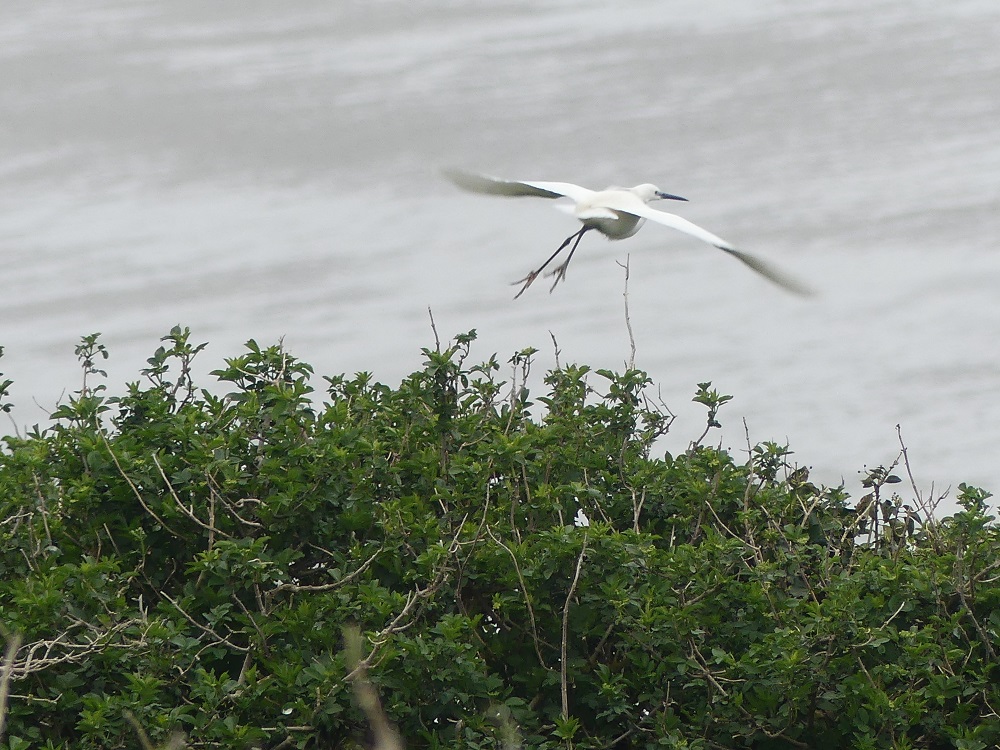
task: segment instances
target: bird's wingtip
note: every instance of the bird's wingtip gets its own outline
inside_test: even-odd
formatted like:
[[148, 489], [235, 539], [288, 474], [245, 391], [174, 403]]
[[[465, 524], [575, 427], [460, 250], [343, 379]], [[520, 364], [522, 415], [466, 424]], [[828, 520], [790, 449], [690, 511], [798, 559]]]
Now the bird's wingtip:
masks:
[[818, 296], [818, 292], [811, 286], [767, 262], [753, 254], [735, 248], [727, 243], [715, 246], [731, 255], [762, 276], [789, 292], [801, 297], [809, 297]]
[[465, 170], [452, 167], [445, 167], [440, 170], [443, 176], [459, 188], [467, 191], [480, 193], [485, 192], [489, 192], [494, 186], [496, 181], [492, 178]]
[[457, 184], [466, 181], [475, 176], [474, 174], [462, 169], [450, 166], [445, 166], [440, 168], [440, 174], [448, 180]]

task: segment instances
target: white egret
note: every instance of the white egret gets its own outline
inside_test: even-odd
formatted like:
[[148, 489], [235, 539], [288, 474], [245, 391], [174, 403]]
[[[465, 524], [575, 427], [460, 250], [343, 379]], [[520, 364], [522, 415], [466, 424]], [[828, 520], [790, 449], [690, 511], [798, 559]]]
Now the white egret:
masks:
[[539, 181], [512, 181], [456, 170], [445, 170], [444, 175], [462, 189], [477, 193], [513, 197], [531, 196], [554, 199], [568, 196], [576, 205], [558, 204], [557, 208], [576, 217], [584, 227], [566, 239], [541, 266], [513, 284], [523, 284], [515, 298], [520, 297], [542, 271], [572, 242], [568, 258], [548, 274], [556, 277], [549, 291], [565, 278], [568, 266], [584, 234], [594, 228], [611, 240], [618, 240], [633, 236], [647, 219], [693, 236], [733, 256], [764, 277], [793, 293], [804, 295], [812, 293], [810, 288], [758, 257], [742, 250], [682, 217], [652, 208], [646, 205], [654, 199], [687, 200], [664, 192], [652, 184], [647, 183], [630, 188], [611, 187], [602, 191], [594, 191], [571, 183]]

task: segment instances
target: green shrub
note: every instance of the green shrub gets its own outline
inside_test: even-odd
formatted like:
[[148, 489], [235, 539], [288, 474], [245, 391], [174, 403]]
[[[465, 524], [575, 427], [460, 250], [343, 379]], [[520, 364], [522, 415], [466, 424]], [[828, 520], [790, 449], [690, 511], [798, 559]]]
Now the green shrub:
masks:
[[[106, 748], [184, 741], [190, 747], [349, 748], [364, 742], [366, 720], [350, 684], [367, 676], [408, 747], [745, 748], [987, 748], [1000, 744], [1000, 586], [1000, 541], [983, 491], [962, 485], [957, 516], [938, 521], [904, 503], [891, 470], [878, 466], [865, 480], [871, 492], [852, 506], [842, 488], [815, 487], [777, 443], [750, 445], [745, 463], [703, 442], [729, 398], [701, 383], [694, 398], [709, 409], [706, 430], [682, 455], [657, 455], [656, 442], [673, 424], [669, 412], [646, 399], [647, 374], [565, 366], [548, 373], [536, 404], [525, 387], [532, 350], [514, 355], [507, 383], [496, 359], [468, 366], [473, 331], [442, 351], [425, 349], [426, 365], [392, 389], [364, 374], [325, 378], [325, 394], [315, 393], [311, 368], [279, 347], [251, 343], [214, 374], [226, 395], [195, 387], [190, 364], [205, 345], [191, 345], [188, 330], [174, 329], [124, 396], [108, 397], [97, 363], [108, 355], [95, 334], [78, 346], [85, 384], [55, 412], [52, 426], [1, 441], [0, 467], [0, 633], [8, 645], [0, 686], [0, 748]], [[363, 633], [358, 657], [346, 657], [342, 634], [354, 625]]]

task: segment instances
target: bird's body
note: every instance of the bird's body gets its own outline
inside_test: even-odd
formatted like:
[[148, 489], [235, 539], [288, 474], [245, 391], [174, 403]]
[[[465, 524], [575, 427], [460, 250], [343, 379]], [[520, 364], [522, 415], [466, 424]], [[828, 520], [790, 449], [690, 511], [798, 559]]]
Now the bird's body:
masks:
[[798, 294], [811, 293], [807, 287], [759, 258], [737, 248], [730, 243], [679, 216], [652, 208], [647, 203], [656, 199], [687, 200], [661, 191], [654, 184], [646, 183], [630, 188], [610, 187], [601, 191], [594, 191], [571, 183], [536, 181], [511, 181], [459, 171], [445, 171], [446, 176], [460, 188], [477, 193], [513, 197], [530, 196], [548, 198], [569, 197], [575, 205], [557, 204], [557, 208], [572, 215], [582, 223], [583, 228], [566, 239], [543, 265], [516, 283], [524, 283], [515, 298], [520, 296], [541, 272], [570, 242], [574, 242], [567, 260], [550, 273], [556, 277], [552, 289], [565, 278], [566, 270], [583, 235], [590, 230], [596, 230], [611, 240], [620, 240], [633, 236], [647, 220], [670, 227], [697, 238], [735, 257], [760, 274], [786, 289]]
[[615, 240], [624, 239], [635, 235], [646, 220], [636, 214], [609, 208], [608, 204], [620, 204], [630, 199], [624, 196], [633, 196], [630, 190], [610, 188], [603, 191], [595, 192], [579, 201], [576, 205], [558, 204], [558, 208], [578, 218], [583, 225], [597, 230], [610, 239]]

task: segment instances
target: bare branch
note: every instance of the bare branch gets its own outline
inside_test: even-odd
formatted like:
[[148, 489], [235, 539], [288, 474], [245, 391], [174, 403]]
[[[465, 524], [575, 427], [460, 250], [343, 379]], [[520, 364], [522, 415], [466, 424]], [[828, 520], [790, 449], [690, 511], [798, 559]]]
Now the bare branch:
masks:
[[[146, 624], [138, 619], [131, 619], [120, 622], [107, 630], [100, 630], [79, 620], [53, 639], [22, 644], [18, 648], [8, 666], [6, 660], [2, 675], [9, 675], [9, 680], [19, 680], [33, 674], [61, 664], [81, 662], [111, 646], [119, 634], [132, 626]], [[69, 641], [69, 635], [85, 626], [94, 633], [90, 636], [83, 636], [79, 642]], [[139, 637], [123, 644], [130, 647], [145, 645], [145, 632]]]
[[427, 309], [429, 314], [431, 328], [434, 336], [435, 342], [435, 351], [439, 354], [441, 350], [440, 345], [440, 340], [434, 319], [432, 311], [429, 305]]
[[0, 742], [3, 738], [6, 720], [7, 706], [9, 695], [9, 686], [13, 673], [15, 656], [20, 646], [21, 638], [20, 634], [8, 634], [2, 669], [0, 673]]
[[280, 584], [268, 592], [269, 597], [282, 591], [301, 592], [313, 592], [334, 590], [350, 582], [369, 568], [378, 556], [383, 551], [384, 547], [379, 547], [380, 548], [364, 562], [359, 568], [340, 579], [327, 584], [303, 585], [291, 583], [284, 583]]
[[641, 494], [637, 501], [635, 488], [630, 487], [633, 509], [633, 529], [636, 534], [640, 533], [640, 516], [645, 502], [646, 496], [647, 488], [643, 487]]
[[140, 492], [135, 484], [124, 470], [106, 437], [103, 431], [99, 430], [98, 432], [114, 463], [120, 474], [125, 480], [131, 489], [136, 498], [142, 506], [168, 533], [177, 538], [181, 538], [181, 535], [175, 531], [167, 524], [146, 504]]
[[625, 264], [615, 261], [625, 272], [624, 279], [624, 293], [623, 291], [625, 320], [630, 342], [630, 357], [627, 367], [628, 370], [635, 370], [636, 345], [630, 318], [628, 282], [630, 275], [629, 262], [630, 264], [630, 255], [627, 254]]
[[564, 720], [569, 718], [568, 693], [567, 660], [568, 620], [570, 604], [578, 583], [587, 546], [588, 536], [584, 531], [583, 541], [577, 561], [574, 576], [565, 601], [563, 609], [562, 621], [560, 678], [562, 707], [562, 716]]
[[191, 509], [187, 508], [179, 498], [157, 457], [154, 452], [151, 456], [170, 494], [178, 508], [189, 518], [198, 525], [209, 532], [209, 537], [208, 550], [212, 550], [215, 534], [217, 533], [229, 539], [234, 538], [229, 534], [214, 527], [214, 523], [207, 524], [200, 519], [193, 511], [193, 504]]
[[908, 457], [908, 452], [902, 438], [901, 427], [897, 423], [896, 430], [904, 464], [914, 495], [914, 500], [923, 514], [923, 526], [934, 544], [935, 548], [939, 550], [936, 514], [937, 507], [943, 497], [936, 500], [933, 497], [933, 483], [929, 496], [925, 499], [917, 487]]
[[461, 533], [461, 526], [448, 545], [448, 555], [445, 562], [437, 570], [433, 581], [423, 588], [417, 587], [407, 594], [406, 601], [403, 608], [391, 622], [372, 638], [372, 648], [367, 656], [359, 660], [357, 666], [348, 674], [348, 679], [352, 679], [358, 670], [365, 670], [372, 666], [381, 647], [386, 643], [393, 634], [410, 628], [416, 621], [415, 617], [408, 620], [419, 604], [433, 596], [441, 587], [445, 581], [448, 570], [447, 560], [451, 559], [460, 547], [458, 537]]
[[968, 601], [965, 593], [966, 583], [963, 547], [960, 543], [956, 551], [956, 560], [955, 564], [957, 577], [955, 589], [966, 613], [971, 620], [979, 638], [991, 660], [995, 660], [996, 656], [989, 637], [976, 617], [972, 607]]
[[398, 732], [390, 722], [381, 704], [378, 694], [367, 678], [367, 667], [366, 660], [361, 659], [362, 647], [362, 638], [360, 633], [355, 627], [345, 631], [347, 665], [350, 670], [346, 678], [352, 682], [357, 702], [366, 716], [374, 738], [373, 750], [404, 750], [403, 742]]
[[200, 623], [189, 614], [172, 598], [166, 593], [161, 591], [160, 595], [170, 602], [179, 613], [193, 625], [210, 636], [217, 642], [243, 654], [251, 649], [247, 646], [240, 646], [231, 642], [229, 639], [217, 633], [212, 629]]
[[561, 369], [560, 364], [560, 357], [561, 351], [558, 345], [556, 337], [554, 333], [550, 329], [549, 333], [553, 344], [554, 350], [554, 355], [555, 369], [557, 370]]
[[513, 562], [514, 568], [518, 577], [520, 588], [523, 593], [528, 613], [534, 647], [540, 664], [543, 669], [548, 669], [541, 652], [536, 620], [529, 592], [517, 559], [513, 551], [498, 538], [494, 534], [492, 529], [487, 526], [487, 532], [496, 544], [505, 550], [510, 556]]

